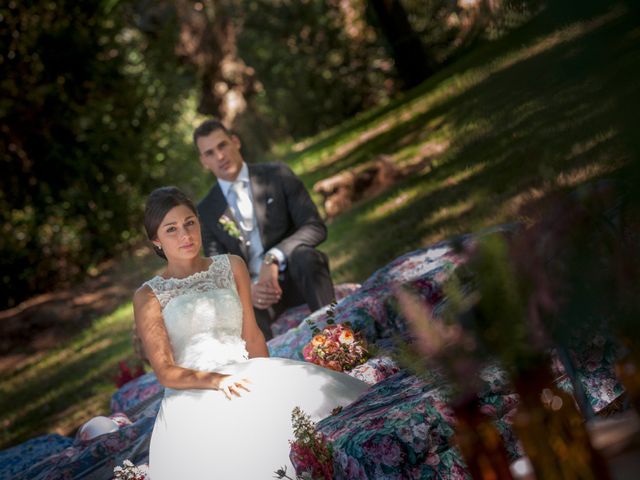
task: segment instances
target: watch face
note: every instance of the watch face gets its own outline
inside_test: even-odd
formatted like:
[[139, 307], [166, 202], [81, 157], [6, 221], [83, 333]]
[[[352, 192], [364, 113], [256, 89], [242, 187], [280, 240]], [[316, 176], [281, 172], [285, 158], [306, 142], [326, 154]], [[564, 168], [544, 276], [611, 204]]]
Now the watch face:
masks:
[[263, 262], [263, 263], [267, 265], [270, 265], [274, 263], [277, 263], [277, 258], [274, 254], [268, 253], [264, 255]]

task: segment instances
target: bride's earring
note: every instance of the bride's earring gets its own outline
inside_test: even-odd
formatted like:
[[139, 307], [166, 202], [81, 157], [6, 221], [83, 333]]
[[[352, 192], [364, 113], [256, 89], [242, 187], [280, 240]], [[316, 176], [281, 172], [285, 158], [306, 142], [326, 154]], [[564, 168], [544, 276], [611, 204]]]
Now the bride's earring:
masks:
[[157, 249], [162, 250], [162, 245], [160, 244], [153, 244], [155, 245]]

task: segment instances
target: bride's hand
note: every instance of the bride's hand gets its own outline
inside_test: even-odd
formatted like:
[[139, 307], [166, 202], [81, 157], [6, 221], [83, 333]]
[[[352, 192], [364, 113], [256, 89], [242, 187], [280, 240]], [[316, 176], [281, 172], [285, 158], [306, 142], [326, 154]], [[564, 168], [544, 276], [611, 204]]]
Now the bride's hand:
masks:
[[219, 382], [218, 386], [218, 390], [222, 391], [229, 400], [231, 400], [233, 395], [239, 397], [241, 396], [240, 391], [241, 389], [247, 392], [251, 392], [247, 385], [252, 382], [248, 379], [239, 377], [235, 375], [225, 375]]

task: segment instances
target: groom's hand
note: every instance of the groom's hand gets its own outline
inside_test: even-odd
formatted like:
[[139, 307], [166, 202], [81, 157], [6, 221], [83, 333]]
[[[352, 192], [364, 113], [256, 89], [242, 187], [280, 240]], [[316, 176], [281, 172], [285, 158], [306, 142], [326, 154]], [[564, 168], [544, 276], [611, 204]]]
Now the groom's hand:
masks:
[[262, 309], [266, 309], [279, 302], [282, 295], [282, 290], [279, 284], [278, 277], [278, 264], [262, 264], [258, 279], [256, 283], [252, 285], [251, 293], [252, 295], [252, 302], [255, 308]]

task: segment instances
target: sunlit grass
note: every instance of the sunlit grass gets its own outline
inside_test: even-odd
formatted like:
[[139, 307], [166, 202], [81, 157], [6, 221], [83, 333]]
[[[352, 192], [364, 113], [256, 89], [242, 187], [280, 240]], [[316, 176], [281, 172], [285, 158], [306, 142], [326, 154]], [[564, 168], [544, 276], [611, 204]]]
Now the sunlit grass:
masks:
[[33, 435], [52, 431], [69, 435], [82, 423], [95, 415], [109, 413], [109, 399], [115, 388], [114, 377], [118, 372], [117, 363], [132, 357], [131, 337], [132, 315], [131, 304], [127, 303], [114, 312], [95, 321], [90, 327], [64, 343], [59, 348], [21, 366], [18, 375], [5, 375], [0, 381], [0, 424], [4, 426], [0, 443], [6, 446]]
[[[432, 79], [425, 84], [432, 88], [424, 94], [408, 100], [399, 102], [398, 106], [389, 113], [373, 121], [348, 130], [336, 138], [332, 145], [318, 151], [313, 146], [292, 157], [289, 162], [296, 173], [301, 174], [312, 172], [322, 167], [326, 167], [338, 159], [344, 157], [362, 145], [397, 126], [408, 122], [421, 114], [434, 109], [443, 103], [461, 95], [475, 86], [486, 81], [493, 75], [554, 48], [561, 44], [574, 41], [626, 13], [626, 8], [619, 6], [587, 22], [578, 22], [547, 35], [536, 38], [528, 45], [497, 58], [489, 63], [444, 77], [437, 74], [438, 79], [443, 78], [439, 84], [434, 84]], [[426, 87], [421, 85], [420, 90]]]
[[475, 200], [472, 198], [467, 198], [465, 200], [446, 206], [434, 211], [421, 222], [420, 226], [424, 228], [433, 225], [446, 222], [459, 217], [471, 211], [476, 204]]
[[[310, 185], [317, 179], [383, 154], [400, 165], [427, 157], [431, 163], [415, 175], [368, 202], [361, 202], [331, 225], [332, 234], [325, 247], [332, 259], [348, 245], [360, 254], [351, 255], [350, 263], [336, 262], [334, 273], [338, 280], [361, 281], [385, 262], [409, 250], [452, 235], [518, 219], [519, 209], [552, 193], [614, 174], [635, 155], [621, 140], [617, 127], [620, 106], [630, 91], [638, 92], [630, 77], [617, 76], [615, 65], [603, 65], [604, 60], [613, 60], [611, 53], [598, 46], [613, 41], [622, 50], [635, 49], [623, 30], [630, 27], [624, 7], [615, 7], [590, 19], [564, 25], [550, 33], [532, 35], [518, 47], [493, 57], [474, 65], [471, 56], [449, 71], [425, 83], [423, 95], [399, 102], [399, 107], [365, 125], [338, 136], [332, 150], [317, 151], [313, 145], [299, 156], [314, 171], [300, 172]], [[625, 68], [639, 71], [638, 54], [626, 56], [637, 62]], [[422, 154], [420, 149], [439, 144], [443, 147]], [[626, 124], [627, 134], [633, 126]]]

